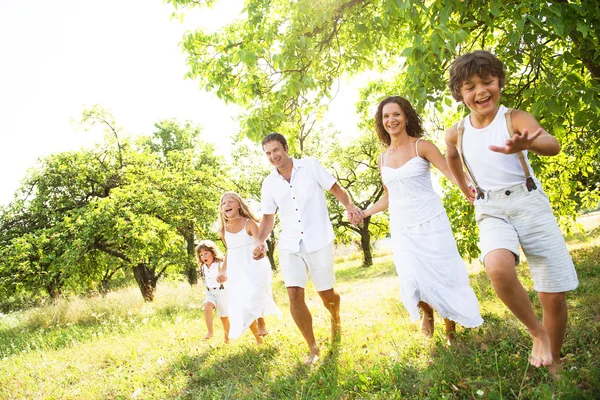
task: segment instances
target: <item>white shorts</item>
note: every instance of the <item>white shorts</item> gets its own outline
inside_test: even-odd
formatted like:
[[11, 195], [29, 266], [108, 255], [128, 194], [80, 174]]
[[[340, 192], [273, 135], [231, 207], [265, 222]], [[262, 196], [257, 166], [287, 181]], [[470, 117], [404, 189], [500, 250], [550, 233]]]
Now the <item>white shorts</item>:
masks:
[[335, 283], [334, 264], [334, 252], [333, 243], [313, 252], [307, 252], [301, 240], [299, 252], [291, 252], [284, 249], [280, 249], [280, 262], [284, 283], [286, 287], [298, 287], [305, 288], [308, 281], [309, 274], [314, 286], [317, 291], [325, 291], [333, 288]]
[[562, 234], [557, 224], [547, 197], [538, 181], [536, 181], [538, 189], [529, 192], [524, 183], [500, 190], [485, 192], [485, 199], [479, 199], [474, 202], [477, 222], [480, 232], [480, 258], [484, 264], [486, 255], [495, 249], [505, 249], [510, 251], [516, 256], [516, 264], [519, 264], [519, 243], [527, 259], [535, 290], [539, 292], [558, 293], [575, 289], [578, 285], [577, 275]]
[[214, 288], [207, 288], [206, 297], [204, 301], [204, 305], [211, 303], [215, 306], [217, 313], [219, 317], [229, 317], [229, 307], [227, 290], [226, 288], [222, 289]]

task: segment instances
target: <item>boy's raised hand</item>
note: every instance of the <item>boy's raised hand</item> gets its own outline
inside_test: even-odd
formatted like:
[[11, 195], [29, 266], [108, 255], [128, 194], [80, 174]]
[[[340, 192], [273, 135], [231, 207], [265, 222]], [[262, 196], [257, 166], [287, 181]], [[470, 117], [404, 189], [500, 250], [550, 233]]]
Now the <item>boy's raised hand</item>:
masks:
[[492, 151], [498, 152], [506, 154], [512, 154], [517, 153], [524, 150], [529, 150], [532, 146], [533, 141], [542, 134], [543, 128], [539, 127], [536, 131], [529, 135], [528, 129], [524, 129], [521, 135], [517, 134], [513, 135], [513, 137], [505, 142], [505, 146], [490, 145], [489, 148]]

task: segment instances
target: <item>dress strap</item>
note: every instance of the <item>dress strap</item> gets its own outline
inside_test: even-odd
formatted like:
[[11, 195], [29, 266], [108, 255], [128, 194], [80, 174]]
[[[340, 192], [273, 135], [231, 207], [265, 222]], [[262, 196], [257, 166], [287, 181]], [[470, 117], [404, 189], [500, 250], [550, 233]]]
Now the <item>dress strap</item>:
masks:
[[421, 142], [421, 138], [418, 138], [416, 142], [415, 143], [415, 152], [417, 157], [421, 157], [419, 155], [418, 148], [418, 144], [420, 140]]

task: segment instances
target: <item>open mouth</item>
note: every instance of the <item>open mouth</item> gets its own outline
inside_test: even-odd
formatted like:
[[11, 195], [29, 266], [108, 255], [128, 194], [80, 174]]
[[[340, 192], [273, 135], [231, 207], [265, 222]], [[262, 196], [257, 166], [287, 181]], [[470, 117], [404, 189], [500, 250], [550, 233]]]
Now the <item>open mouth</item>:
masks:
[[491, 96], [487, 96], [487, 97], [480, 99], [475, 102], [478, 104], [484, 104], [488, 102], [490, 99], [491, 101]]

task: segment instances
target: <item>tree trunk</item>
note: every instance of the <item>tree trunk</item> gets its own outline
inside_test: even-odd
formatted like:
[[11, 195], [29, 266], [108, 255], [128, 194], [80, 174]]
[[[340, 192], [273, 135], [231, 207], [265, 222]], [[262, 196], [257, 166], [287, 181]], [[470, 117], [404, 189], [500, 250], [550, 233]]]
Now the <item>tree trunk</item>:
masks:
[[185, 273], [187, 277], [188, 281], [190, 285], [196, 285], [198, 282], [197, 265], [195, 255], [195, 243], [194, 239], [193, 228], [191, 231], [191, 235], [185, 234], [184, 238], [186, 241], [186, 247], [188, 258], [185, 268]]
[[369, 229], [370, 217], [366, 217], [363, 222], [361, 233], [361, 246], [363, 254], [363, 267], [369, 267], [373, 265], [372, 253], [371, 242], [371, 237]]
[[148, 268], [146, 264], [142, 262], [137, 265], [133, 267], [133, 271], [135, 279], [139, 287], [143, 297], [146, 302], [152, 302], [154, 297], [154, 292], [156, 288], [156, 280], [155, 273], [154, 269]]

